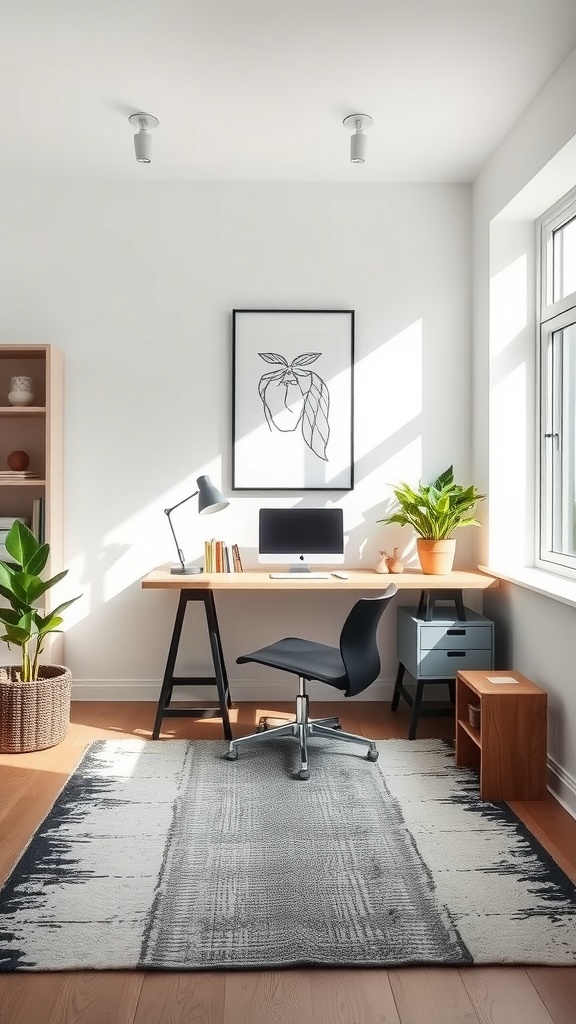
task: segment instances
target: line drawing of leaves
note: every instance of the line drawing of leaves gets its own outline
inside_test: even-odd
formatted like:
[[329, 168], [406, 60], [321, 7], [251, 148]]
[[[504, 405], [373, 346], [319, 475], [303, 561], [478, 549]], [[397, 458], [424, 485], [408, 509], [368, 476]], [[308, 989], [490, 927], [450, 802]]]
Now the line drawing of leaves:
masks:
[[320, 357], [321, 353], [317, 352], [318, 353], [305, 353], [297, 357], [292, 361], [291, 366], [293, 367], [307, 365], [315, 361]]
[[312, 452], [320, 459], [328, 461], [326, 451], [330, 435], [329, 417], [330, 403], [329, 389], [323, 379], [315, 372], [301, 368], [314, 362], [321, 356], [320, 352], [301, 353], [289, 364], [283, 355], [275, 353], [257, 353], [267, 362], [279, 365], [280, 369], [271, 371], [262, 375], [258, 384], [258, 392], [264, 408], [265, 419], [270, 430], [276, 429], [285, 432], [285, 428], [279, 427], [274, 418], [274, 414], [267, 400], [266, 393], [271, 383], [283, 383], [285, 388], [283, 405], [289, 411], [288, 391], [290, 387], [297, 386], [303, 399], [303, 408], [297, 421], [287, 429], [293, 432], [301, 422], [303, 439]]
[[330, 400], [327, 386], [317, 373], [311, 373], [312, 383], [305, 397], [304, 410], [302, 421], [302, 431], [305, 442], [318, 457], [327, 462], [326, 448], [329, 440], [330, 430], [328, 418]]
[[262, 353], [258, 353], [261, 358], [268, 362], [273, 363], [279, 363], [288, 368], [287, 360], [282, 355], [274, 353], [264, 353], [260, 352]]

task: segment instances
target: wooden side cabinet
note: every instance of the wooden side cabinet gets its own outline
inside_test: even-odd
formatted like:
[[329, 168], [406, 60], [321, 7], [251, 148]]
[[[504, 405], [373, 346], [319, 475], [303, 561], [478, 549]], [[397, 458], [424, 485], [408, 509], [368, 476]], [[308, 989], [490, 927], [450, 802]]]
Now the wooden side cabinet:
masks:
[[[458, 671], [456, 683], [456, 765], [478, 769], [480, 777], [480, 797], [486, 801], [540, 800], [546, 797], [547, 745], [547, 693], [522, 674], [512, 671]], [[472, 727], [469, 718], [468, 704], [481, 708], [479, 727]]]

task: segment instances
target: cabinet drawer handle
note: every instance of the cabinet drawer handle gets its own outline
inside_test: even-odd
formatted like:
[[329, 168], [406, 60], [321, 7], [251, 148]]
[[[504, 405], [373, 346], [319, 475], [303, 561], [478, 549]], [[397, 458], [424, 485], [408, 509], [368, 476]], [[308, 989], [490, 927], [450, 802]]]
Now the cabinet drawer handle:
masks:
[[464, 629], [460, 629], [455, 628], [451, 629], [447, 629], [447, 635], [450, 636], [465, 636], [466, 634], [466, 630]]
[[447, 657], [465, 657], [467, 652], [465, 651], [459, 651], [453, 650], [455, 651], [447, 651]]

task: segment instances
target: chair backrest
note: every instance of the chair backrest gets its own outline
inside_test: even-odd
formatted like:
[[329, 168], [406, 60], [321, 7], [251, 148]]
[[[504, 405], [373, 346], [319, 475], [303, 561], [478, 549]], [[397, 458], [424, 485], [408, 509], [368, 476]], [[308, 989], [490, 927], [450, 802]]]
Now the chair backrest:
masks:
[[377, 679], [380, 669], [380, 659], [376, 639], [377, 628], [384, 612], [397, 592], [396, 584], [391, 583], [383, 594], [372, 597], [363, 597], [355, 604], [349, 613], [342, 628], [340, 638], [340, 651], [346, 669], [348, 680], [348, 687], [345, 692], [345, 696], [354, 696], [361, 692]]

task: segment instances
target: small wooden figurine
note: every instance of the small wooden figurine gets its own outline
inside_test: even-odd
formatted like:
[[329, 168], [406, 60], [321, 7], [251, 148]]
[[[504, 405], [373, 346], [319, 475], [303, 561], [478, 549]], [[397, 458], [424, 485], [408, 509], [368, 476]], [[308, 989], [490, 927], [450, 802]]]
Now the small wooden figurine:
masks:
[[387, 556], [386, 561], [389, 572], [397, 574], [404, 572], [404, 564], [398, 556], [398, 548], [394, 547], [392, 556]]

